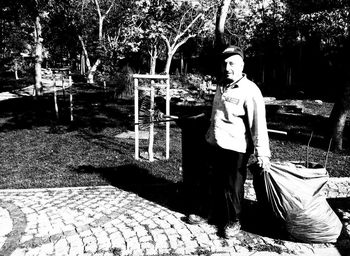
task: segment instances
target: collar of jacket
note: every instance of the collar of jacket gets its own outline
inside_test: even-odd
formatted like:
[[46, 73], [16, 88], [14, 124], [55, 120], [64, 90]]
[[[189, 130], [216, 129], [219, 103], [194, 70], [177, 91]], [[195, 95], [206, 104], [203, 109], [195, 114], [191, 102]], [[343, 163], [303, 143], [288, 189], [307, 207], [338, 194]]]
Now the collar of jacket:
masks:
[[243, 73], [241, 78], [236, 81], [229, 84], [226, 84], [224, 79], [221, 83], [221, 87], [225, 90], [230, 89], [228, 88], [232, 88], [239, 87], [242, 82], [246, 77], [246, 74]]

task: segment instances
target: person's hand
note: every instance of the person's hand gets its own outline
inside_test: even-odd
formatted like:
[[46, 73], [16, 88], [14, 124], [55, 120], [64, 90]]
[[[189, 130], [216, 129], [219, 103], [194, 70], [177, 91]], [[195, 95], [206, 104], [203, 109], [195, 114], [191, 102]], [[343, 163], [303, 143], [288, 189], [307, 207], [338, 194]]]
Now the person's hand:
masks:
[[265, 169], [271, 168], [270, 167], [270, 161], [269, 157], [264, 156], [261, 156], [257, 157], [257, 163], [260, 168]]

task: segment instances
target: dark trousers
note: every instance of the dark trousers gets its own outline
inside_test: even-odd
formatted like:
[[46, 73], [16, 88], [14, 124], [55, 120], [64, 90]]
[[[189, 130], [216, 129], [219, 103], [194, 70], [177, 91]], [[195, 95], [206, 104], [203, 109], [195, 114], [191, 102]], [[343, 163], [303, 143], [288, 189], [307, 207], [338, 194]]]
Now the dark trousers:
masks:
[[212, 201], [212, 216], [211, 216], [217, 225], [226, 225], [236, 221], [240, 218], [244, 196], [244, 185], [247, 174], [247, 165], [249, 158], [249, 154], [245, 153], [241, 153], [216, 147], [212, 147], [213, 158], [212, 183], [211, 189]]

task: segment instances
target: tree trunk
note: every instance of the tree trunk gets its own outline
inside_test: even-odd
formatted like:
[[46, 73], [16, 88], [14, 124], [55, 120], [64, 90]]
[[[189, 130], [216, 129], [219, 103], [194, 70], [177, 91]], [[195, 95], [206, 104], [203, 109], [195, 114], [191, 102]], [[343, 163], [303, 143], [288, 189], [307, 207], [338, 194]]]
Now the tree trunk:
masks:
[[14, 71], [15, 79], [18, 80], [19, 79], [18, 74], [18, 62], [15, 58], [14, 65]]
[[184, 75], [182, 74], [186, 73], [184, 71], [185, 68], [184, 67], [184, 54], [182, 51], [180, 54], [180, 74]]
[[150, 74], [155, 74], [156, 72], [156, 59], [153, 55], [151, 58], [150, 69]]
[[97, 68], [101, 62], [100, 59], [97, 59], [94, 65], [90, 68], [89, 69], [87, 73], [87, 81], [89, 84], [93, 84], [94, 82], [94, 75], [96, 71]]
[[86, 71], [85, 62], [86, 64], [85, 56], [83, 52], [82, 52], [80, 56], [80, 73], [81, 75], [85, 75]]
[[92, 67], [91, 64], [85, 44], [82, 37], [80, 36], [78, 36], [80, 42], [82, 47], [82, 53], [83, 53], [87, 69], [87, 81], [89, 84], [93, 84], [94, 82], [94, 73], [95, 73], [97, 68], [101, 62], [100, 58], [99, 60], [98, 58]]
[[[231, 0], [222, 0], [218, 9], [217, 15], [216, 17], [215, 38], [215, 48], [216, 56], [218, 56], [222, 52], [225, 45], [224, 36], [226, 17], [227, 19], [228, 10], [231, 3]], [[214, 67], [216, 67], [215, 73], [216, 75], [216, 80], [219, 81], [221, 80], [223, 72], [223, 67], [219, 57], [216, 57]]]
[[343, 135], [347, 116], [350, 110], [350, 81], [348, 81], [345, 85], [343, 92], [341, 96], [335, 103], [330, 116], [330, 121], [332, 129], [332, 135], [334, 146], [336, 150], [342, 150], [343, 148]]
[[164, 71], [165, 74], [170, 74], [170, 70], [173, 54], [174, 53], [168, 53], [168, 55]]
[[157, 49], [157, 48], [155, 45], [153, 48], [152, 46], [152, 50], [148, 53], [150, 53], [150, 74], [155, 74], [156, 72], [156, 62], [158, 54]]
[[42, 84], [41, 82], [42, 78], [41, 73], [42, 55], [42, 40], [43, 42], [42, 35], [42, 30], [39, 13], [35, 19], [35, 96], [40, 95], [41, 95], [42, 89]]
[[338, 112], [337, 114], [338, 116], [336, 121], [334, 125], [333, 136], [334, 146], [336, 150], [342, 150], [343, 148], [343, 134], [345, 126], [347, 115], [347, 111], [344, 111], [344, 109], [341, 111], [340, 112], [338, 108]]
[[216, 18], [215, 38], [215, 46], [220, 52], [224, 46], [225, 45], [224, 38], [225, 24], [228, 12], [229, 7], [231, 3], [231, 0], [222, 0], [220, 4]]

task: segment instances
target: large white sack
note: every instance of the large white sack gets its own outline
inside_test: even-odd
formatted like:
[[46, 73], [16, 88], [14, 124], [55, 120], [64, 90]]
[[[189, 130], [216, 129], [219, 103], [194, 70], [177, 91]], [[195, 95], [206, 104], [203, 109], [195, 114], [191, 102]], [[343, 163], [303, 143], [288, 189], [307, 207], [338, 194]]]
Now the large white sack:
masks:
[[264, 203], [269, 205], [276, 217], [285, 221], [287, 231], [291, 237], [304, 242], [336, 242], [342, 230], [342, 224], [338, 217], [329, 205], [322, 189], [329, 177], [327, 170], [321, 167], [307, 168], [302, 164], [294, 162], [272, 162], [270, 169], [264, 170], [261, 174], [264, 178], [259, 180], [264, 182], [264, 186], [259, 186], [260, 188], [256, 190], [258, 200], [263, 199]]

